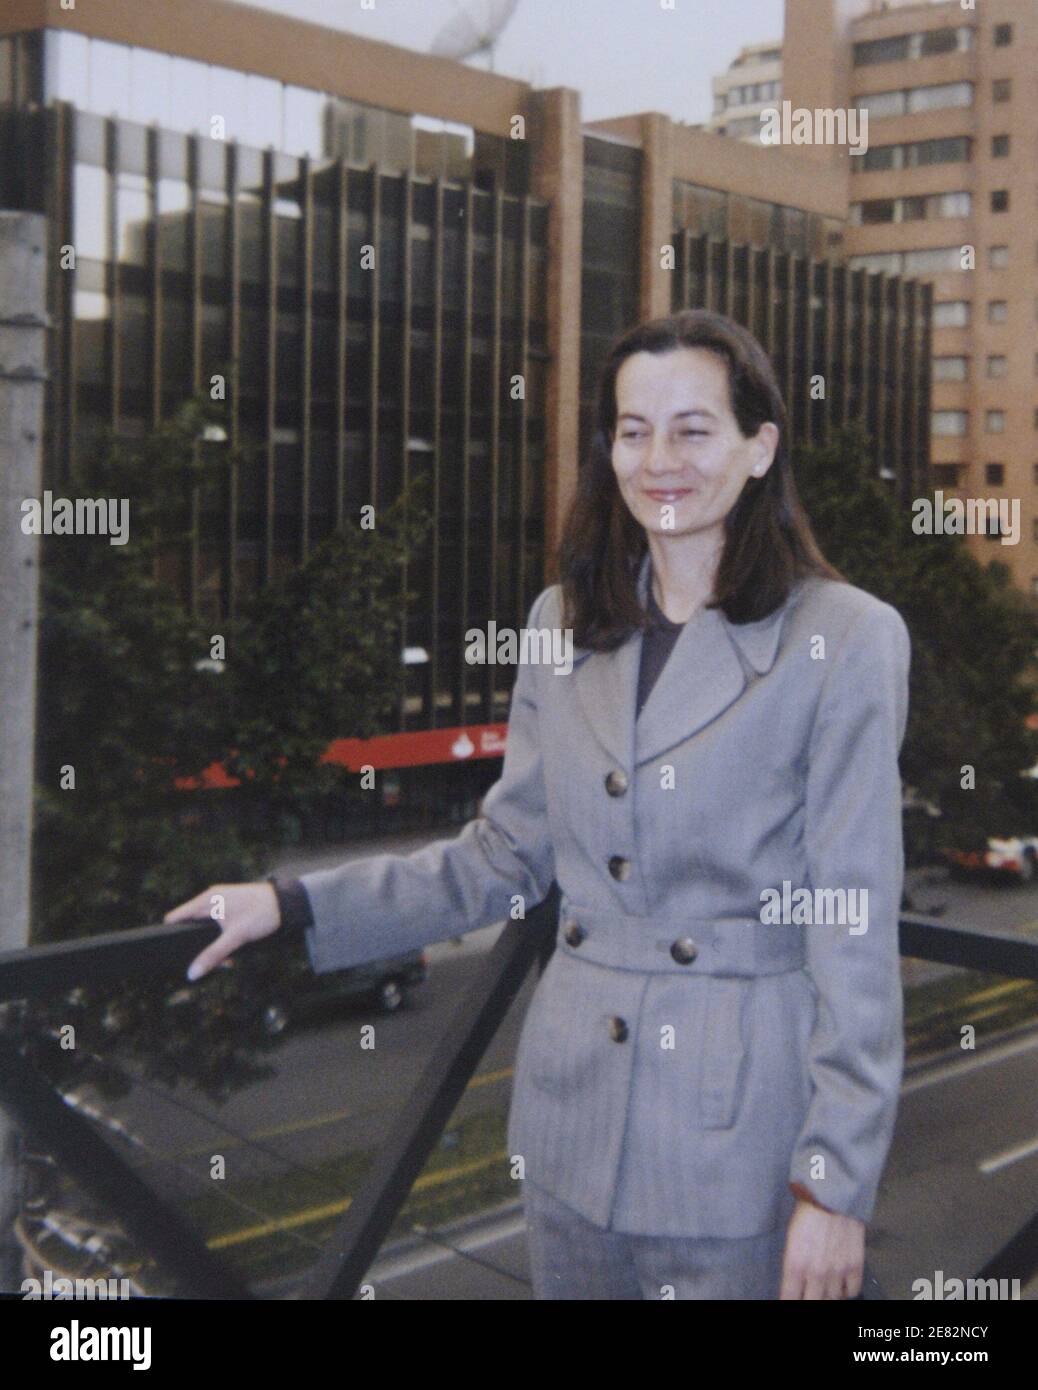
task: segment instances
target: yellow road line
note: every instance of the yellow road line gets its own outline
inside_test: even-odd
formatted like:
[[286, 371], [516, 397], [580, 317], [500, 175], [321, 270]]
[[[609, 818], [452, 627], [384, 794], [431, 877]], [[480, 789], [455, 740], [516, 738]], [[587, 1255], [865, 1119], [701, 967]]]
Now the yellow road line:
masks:
[[[283, 1217], [260, 1223], [207, 1240], [208, 1249], [218, 1250], [332, 1218], [343, 1214], [351, 1204], [352, 1198], [348, 1197], [317, 1206]], [[502, 1150], [487, 1157], [420, 1176], [411, 1191], [428, 1190], [490, 1167], [508, 1158], [507, 1152]]]
[[[255, 1131], [243, 1137], [230, 1136], [219, 1144], [221, 1152], [258, 1140], [298, 1133], [343, 1121], [352, 1117], [357, 1112], [344, 1109], [293, 1121]], [[514, 1068], [504, 1068], [496, 1071], [483, 1073], [471, 1079], [465, 1090], [474, 1090], [482, 1086], [496, 1084], [512, 1076]], [[210, 1155], [213, 1150], [213, 1142], [203, 1145], [199, 1145], [164, 1156], [172, 1160], [183, 1159], [203, 1154]]]

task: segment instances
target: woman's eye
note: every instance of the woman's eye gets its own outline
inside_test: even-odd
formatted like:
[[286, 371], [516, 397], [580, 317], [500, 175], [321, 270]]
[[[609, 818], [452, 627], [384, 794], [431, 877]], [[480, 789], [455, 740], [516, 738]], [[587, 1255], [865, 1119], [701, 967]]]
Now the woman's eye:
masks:
[[706, 431], [689, 429], [691, 430], [680, 431], [681, 436], [687, 438], [692, 437], [705, 436]]

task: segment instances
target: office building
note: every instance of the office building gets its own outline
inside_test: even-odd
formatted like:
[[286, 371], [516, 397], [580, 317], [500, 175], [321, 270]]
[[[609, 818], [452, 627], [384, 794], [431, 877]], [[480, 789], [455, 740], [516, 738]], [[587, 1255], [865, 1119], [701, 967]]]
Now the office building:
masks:
[[846, 174], [849, 210], [846, 245], [849, 264], [894, 275], [925, 278], [933, 285], [933, 404], [929, 483], [949, 496], [1018, 499], [1021, 518], [1019, 543], [1004, 546], [996, 535], [971, 536], [967, 542], [982, 563], [994, 559], [1007, 566], [1017, 587], [1038, 595], [1038, 183], [1038, 122], [1035, 118], [1035, 73], [1038, 69], [1038, 7], [1026, 0], [988, 0], [967, 9], [958, 1], [905, 5], [869, 0], [787, 0], [785, 93], [795, 107], [848, 107], [868, 112], [868, 151], [857, 157], [831, 146], [803, 146], [805, 156]]
[[[614, 336], [640, 319], [697, 303], [719, 308], [753, 327], [777, 361], [799, 438], [825, 439], [844, 419], [864, 419], [875, 439], [877, 473], [908, 496], [928, 447], [929, 291], [910, 280], [846, 267], [846, 177], [791, 152], [720, 139], [650, 112], [585, 124], [573, 89], [538, 90], [507, 77], [220, 0], [99, 0], [67, 11], [55, 0], [13, 0], [0, 18], [0, 205], [44, 211], [50, 220], [49, 305], [54, 324], [47, 418], [46, 481], [59, 488], [105, 428], [139, 437], [193, 391], [225, 378], [233, 457], [220, 494], [198, 500], [189, 545], [168, 557], [164, 574], [194, 610], [216, 622], [267, 579], [298, 563], [320, 538], [366, 503], [386, 506], [415, 469], [432, 474], [437, 528], [408, 581], [421, 593], [406, 615], [405, 640], [430, 658], [407, 668], [407, 691], [393, 734], [407, 740], [381, 766], [499, 756], [513, 672], [463, 661], [467, 628], [521, 624], [534, 595], [553, 577], [550, 562], [588, 438], [597, 369]], [[814, 372], [826, 377], [825, 400], [811, 399]]]

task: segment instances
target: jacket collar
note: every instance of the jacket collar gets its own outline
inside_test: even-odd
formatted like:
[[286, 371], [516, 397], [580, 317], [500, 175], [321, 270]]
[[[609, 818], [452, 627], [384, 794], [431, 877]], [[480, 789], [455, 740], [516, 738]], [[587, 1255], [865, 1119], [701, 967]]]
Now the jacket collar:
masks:
[[[643, 640], [642, 632], [635, 633], [611, 653], [576, 648], [572, 676], [584, 714], [599, 741], [619, 768], [630, 769], [654, 758], [698, 732], [732, 704], [751, 681], [770, 670], [776, 658], [783, 619], [802, 586], [797, 583], [786, 602], [765, 619], [749, 624], [732, 624], [719, 609], [700, 609], [684, 626], [637, 719], [635, 715], [638, 678]], [[637, 589], [641, 605], [646, 605], [652, 560], [647, 551], [639, 569]]]

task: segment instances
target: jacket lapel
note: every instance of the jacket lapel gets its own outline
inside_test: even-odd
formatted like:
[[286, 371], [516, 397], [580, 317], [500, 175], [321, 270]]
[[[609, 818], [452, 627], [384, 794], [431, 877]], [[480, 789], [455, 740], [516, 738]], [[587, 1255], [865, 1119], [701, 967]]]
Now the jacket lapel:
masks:
[[[572, 675], [583, 712], [597, 738], [619, 768], [627, 770], [652, 759], [698, 732], [732, 704], [751, 680], [771, 669], [776, 656], [783, 618], [799, 589], [796, 585], [788, 601], [768, 617], [752, 624], [731, 624], [718, 609], [700, 609], [683, 628], [637, 720], [635, 716], [638, 678], [643, 639], [639, 631], [614, 651], [594, 653], [577, 648]], [[651, 559], [647, 551], [639, 570], [638, 593], [643, 606], [647, 599]]]

